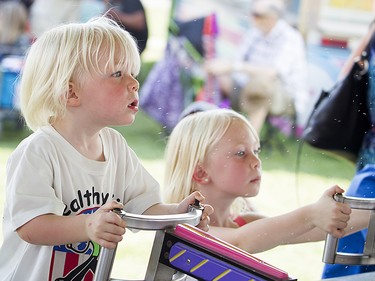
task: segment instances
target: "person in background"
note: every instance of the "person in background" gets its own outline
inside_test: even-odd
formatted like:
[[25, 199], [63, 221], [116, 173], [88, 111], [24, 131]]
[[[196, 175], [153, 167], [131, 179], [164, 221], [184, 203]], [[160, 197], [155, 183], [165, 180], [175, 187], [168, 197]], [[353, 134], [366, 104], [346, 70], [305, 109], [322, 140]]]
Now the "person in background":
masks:
[[11, 55], [23, 56], [33, 40], [31, 36], [28, 29], [29, 23], [29, 19], [26, 7], [22, 2], [16, 1], [2, 1], [0, 4], [0, 61], [5, 57]]
[[140, 54], [142, 54], [146, 48], [148, 39], [148, 27], [146, 13], [141, 1], [139, 0], [109, 0], [108, 12], [105, 14], [110, 17], [117, 22], [121, 26], [125, 29], [133, 36], [134, 36], [137, 42]]
[[[306, 115], [304, 111], [308, 97], [307, 82], [306, 78], [307, 66], [304, 41], [300, 33], [283, 19], [285, 11], [285, 4], [283, 0], [252, 0], [250, 15], [251, 21], [251, 26], [248, 34], [244, 36], [244, 40], [237, 61], [227, 61], [219, 58], [207, 61], [205, 67], [207, 73], [218, 77], [223, 95], [230, 98], [233, 109], [242, 111], [247, 114], [258, 134], [264, 125], [266, 118], [269, 114], [280, 115], [295, 112], [297, 120], [298, 131], [302, 131], [306, 121], [301, 117]], [[262, 89], [261, 85], [268, 85]]]
[[107, 10], [107, 8], [108, 0], [80, 0], [80, 11], [79, 20], [80, 22], [84, 22], [88, 21], [93, 18], [95, 18], [99, 16], [102, 16]]
[[35, 36], [38, 37], [44, 32], [56, 26], [63, 24], [75, 22], [85, 22], [93, 18], [103, 15], [106, 11], [108, 0], [33, 0], [33, 4], [30, 9], [31, 29]]
[[79, 22], [80, 18], [80, 10], [81, 0], [34, 0], [32, 6], [31, 4], [30, 13], [31, 31], [35, 37], [39, 37], [42, 33], [58, 25], [66, 23], [75, 22]]
[[332, 198], [334, 194], [344, 192], [340, 187], [334, 186], [326, 190], [319, 200], [285, 214], [273, 217], [265, 217], [258, 213], [249, 211], [247, 202], [243, 200], [258, 195], [262, 178], [262, 169], [259, 157], [259, 138], [254, 128], [244, 116], [230, 109], [214, 109], [189, 115], [182, 119], [173, 130], [168, 140], [165, 155], [166, 163], [164, 197], [166, 202], [175, 203], [193, 192], [200, 191], [205, 197], [206, 202], [213, 207], [215, 211], [210, 217], [210, 233], [238, 247], [251, 253], [261, 252], [283, 244], [308, 242], [324, 240], [327, 232], [338, 237], [365, 227], [367, 218], [360, 216], [346, 204], [338, 203]]
[[[51, 29], [38, 38], [28, 52], [21, 78], [21, 110], [27, 125], [34, 132], [21, 142], [8, 159], [6, 171], [6, 195], [3, 222], [4, 240], [0, 249], [0, 275], [2, 281], [17, 280], [37, 281], [44, 280], [93, 280], [101, 247], [115, 248], [125, 232], [126, 224], [112, 209], [122, 208], [127, 212], [141, 214], [174, 214], [187, 212], [188, 206], [198, 200], [203, 202], [204, 198], [198, 191], [176, 204], [162, 204], [159, 184], [145, 169], [120, 133], [109, 126], [124, 126], [132, 124], [138, 111], [138, 82], [135, 78], [139, 72], [141, 63], [136, 43], [130, 34], [105, 16], [85, 23], [71, 23]], [[213, 211], [211, 206], [205, 204], [199, 227], [208, 231], [209, 216]]]
[[25, 6], [28, 12], [29, 12], [34, 1], [35, 0], [21, 0], [22, 4], [23, 2]]
[[[375, 130], [369, 130], [364, 136], [356, 164], [356, 172], [347, 191], [348, 196], [363, 198], [375, 198]], [[374, 108], [375, 100], [375, 55], [375, 20], [370, 23], [369, 29], [359, 42], [358, 46], [354, 49], [344, 65], [339, 75], [339, 79], [343, 79], [348, 74], [353, 65], [354, 61], [360, 57], [363, 50], [370, 44], [370, 53], [368, 69], [369, 81], [368, 88], [368, 92], [363, 94], [367, 94], [367, 105], [369, 110], [371, 123], [375, 125], [375, 112]], [[375, 271], [375, 265], [357, 265], [335, 264], [326, 264], [323, 269], [322, 278], [324, 279], [338, 277]], [[367, 229], [354, 233], [339, 240], [338, 247], [338, 251], [346, 253], [363, 253], [367, 234]]]
[[11, 1], [16, 2], [20, 2], [24, 4], [28, 12], [29, 12], [30, 9], [34, 1], [35, 0], [0, 0], [0, 3], [3, 2]]

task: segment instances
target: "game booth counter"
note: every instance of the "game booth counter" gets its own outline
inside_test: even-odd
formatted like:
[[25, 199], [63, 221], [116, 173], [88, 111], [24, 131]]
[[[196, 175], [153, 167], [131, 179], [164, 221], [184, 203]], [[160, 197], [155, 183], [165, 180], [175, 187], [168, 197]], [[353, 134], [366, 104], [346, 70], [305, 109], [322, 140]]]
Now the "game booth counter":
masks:
[[[198, 202], [190, 206], [188, 213], [175, 215], [163, 215], [151, 216], [126, 213], [122, 210], [115, 210], [127, 223], [129, 229], [157, 231], [155, 237], [144, 281], [159, 281], [176, 280], [183, 281], [191, 280], [254, 281], [285, 281], [298, 279], [289, 276], [288, 273], [261, 260], [238, 248], [195, 227], [199, 222], [204, 208]], [[97, 270], [95, 276], [95, 281], [111, 280], [116, 281], [126, 281], [121, 279], [110, 279], [111, 273], [117, 249], [110, 249], [102, 248], [98, 259]]]
[[[127, 224], [127, 228], [135, 230], [149, 230], [156, 231], [155, 237], [144, 281], [166, 281], [173, 280], [186, 281], [190, 280], [217, 281], [287, 281], [298, 280], [298, 277], [289, 276], [287, 272], [268, 263], [214, 236], [195, 227], [199, 223], [203, 208], [197, 200], [194, 205], [191, 205], [187, 213], [175, 215], [162, 215], [150, 216], [127, 213], [120, 209], [115, 210]], [[375, 199], [348, 197], [338, 193], [333, 198], [338, 202], [347, 203], [353, 208], [371, 212], [365, 245], [363, 253], [357, 254], [342, 253], [337, 251], [338, 239], [327, 234], [322, 261], [328, 263], [352, 264], [363, 265], [375, 264]], [[117, 249], [111, 249], [101, 248], [99, 255], [95, 281], [126, 281], [121, 279], [110, 279], [111, 273]], [[375, 272], [367, 273], [325, 280], [360, 281], [375, 280]]]

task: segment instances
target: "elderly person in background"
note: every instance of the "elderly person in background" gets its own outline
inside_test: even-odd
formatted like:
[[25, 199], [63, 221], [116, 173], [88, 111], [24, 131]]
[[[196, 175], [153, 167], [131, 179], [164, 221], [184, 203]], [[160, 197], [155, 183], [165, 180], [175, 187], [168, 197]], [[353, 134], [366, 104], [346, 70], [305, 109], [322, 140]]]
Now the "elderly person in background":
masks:
[[34, 0], [30, 10], [31, 31], [37, 38], [45, 31], [51, 28], [63, 23], [74, 22], [78, 22], [80, 18], [80, 7], [82, 0]]
[[205, 66], [207, 73], [218, 77], [223, 95], [231, 99], [233, 108], [246, 113], [258, 133], [260, 132], [266, 119], [269, 114], [276, 115], [296, 113], [298, 122], [302, 130], [305, 121], [299, 118], [303, 113], [305, 102], [308, 97], [306, 75], [307, 67], [304, 41], [300, 33], [283, 19], [286, 4], [281, 0], [253, 0], [250, 13], [251, 27], [242, 45], [237, 62], [215, 59], [207, 61]]

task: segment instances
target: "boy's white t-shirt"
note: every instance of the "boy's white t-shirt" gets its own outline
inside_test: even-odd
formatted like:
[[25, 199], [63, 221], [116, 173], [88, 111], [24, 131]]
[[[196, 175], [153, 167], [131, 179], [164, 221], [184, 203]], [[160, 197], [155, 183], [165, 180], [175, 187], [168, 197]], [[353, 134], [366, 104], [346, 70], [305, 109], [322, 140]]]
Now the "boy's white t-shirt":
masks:
[[30, 281], [53, 280], [65, 277], [65, 280], [92, 280], [93, 274], [100, 248], [97, 244], [90, 242], [83, 242], [72, 245], [50, 246], [40, 246], [27, 243], [18, 236], [16, 229], [36, 217], [48, 213], [59, 215], [72, 216], [91, 213], [104, 204], [107, 200], [117, 200], [123, 203], [125, 211], [140, 214], [153, 205], [161, 202], [160, 190], [159, 185], [156, 181], [144, 168], [121, 134], [110, 128], [103, 129], [100, 133], [106, 161], [102, 162], [87, 159], [82, 155], [51, 127], [44, 127], [22, 141], [10, 157], [7, 164], [6, 202], [4, 210], [3, 225], [4, 240], [0, 252], [0, 276], [2, 281], [13, 280], [26, 280]]

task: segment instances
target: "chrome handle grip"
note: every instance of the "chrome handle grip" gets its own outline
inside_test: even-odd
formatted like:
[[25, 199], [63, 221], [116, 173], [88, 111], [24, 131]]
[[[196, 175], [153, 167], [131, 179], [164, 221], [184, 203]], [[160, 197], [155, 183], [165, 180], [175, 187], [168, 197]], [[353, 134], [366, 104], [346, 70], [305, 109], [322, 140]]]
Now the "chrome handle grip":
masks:
[[342, 194], [336, 194], [335, 193], [334, 198], [337, 202], [340, 202], [348, 204], [351, 208], [355, 209], [368, 210], [375, 210], [375, 199], [373, 198], [359, 198], [355, 197], [345, 196]]
[[[122, 219], [126, 221], [126, 227], [128, 228], [142, 230], [162, 230], [175, 227], [179, 224], [190, 224], [195, 226], [199, 224], [204, 208], [196, 199], [195, 205], [190, 205], [187, 213], [168, 215], [141, 215], [128, 213], [121, 209], [114, 209], [113, 212], [117, 213]], [[102, 247], [99, 257], [94, 281], [109, 281], [115, 257], [116, 249], [110, 249]]]
[[[354, 209], [368, 210], [372, 211], [372, 213], [368, 230], [368, 235], [366, 239], [367, 244], [365, 248], [366, 253], [362, 254], [355, 254], [343, 253], [337, 252], [338, 243], [339, 239], [327, 233], [324, 249], [322, 261], [325, 263], [334, 264], [336, 263], [341, 264], [349, 264], [353, 265], [366, 264], [373, 264], [375, 261], [372, 255], [374, 253], [368, 253], [373, 251], [374, 247], [374, 231], [375, 233], [374, 225], [375, 221], [373, 221], [375, 218], [375, 198], [361, 198], [345, 196], [341, 194], [335, 194], [333, 199], [339, 202], [345, 203]], [[367, 240], [370, 238], [369, 242]]]
[[203, 207], [200, 206], [190, 205], [188, 213], [168, 215], [143, 215], [128, 213], [123, 210], [114, 210], [122, 219], [126, 221], [126, 227], [128, 228], [142, 230], [161, 230], [175, 227], [179, 224], [184, 224], [184, 223], [196, 226], [199, 224], [203, 211]]

